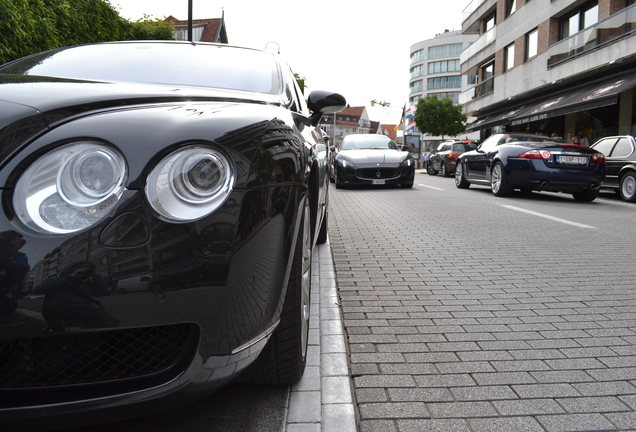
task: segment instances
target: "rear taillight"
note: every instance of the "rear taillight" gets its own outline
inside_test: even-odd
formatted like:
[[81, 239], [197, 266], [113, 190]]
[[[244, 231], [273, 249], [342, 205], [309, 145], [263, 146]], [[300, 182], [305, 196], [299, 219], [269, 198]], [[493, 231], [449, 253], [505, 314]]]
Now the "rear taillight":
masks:
[[604, 154], [600, 153], [595, 153], [593, 154], [592, 154], [591, 158], [593, 162], [601, 163], [605, 163], [606, 161]]
[[551, 155], [550, 151], [546, 150], [533, 150], [526, 152], [519, 156], [519, 158], [532, 159], [548, 159], [552, 156]]
[[456, 153], [452, 152], [448, 154], [448, 157], [451, 158], [455, 158], [459, 157], [460, 153]]

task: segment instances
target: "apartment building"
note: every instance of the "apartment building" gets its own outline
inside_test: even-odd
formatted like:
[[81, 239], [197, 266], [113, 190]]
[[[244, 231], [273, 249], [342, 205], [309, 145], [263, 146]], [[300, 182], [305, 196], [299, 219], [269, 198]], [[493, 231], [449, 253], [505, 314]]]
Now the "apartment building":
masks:
[[[461, 52], [478, 39], [479, 35], [475, 34], [464, 34], [460, 31], [451, 31], [447, 30], [433, 38], [418, 42], [410, 47], [409, 106], [416, 106], [417, 100], [433, 94], [439, 98], [450, 98], [455, 104], [459, 103], [460, 94], [467, 89], [473, 87], [475, 83], [475, 76], [462, 76], [460, 57]], [[416, 129], [405, 133], [421, 136], [425, 148], [434, 148], [442, 141], [442, 137], [423, 135]], [[462, 137], [478, 138], [478, 134], [462, 134]]]
[[462, 74], [476, 77], [475, 84], [458, 97], [466, 114], [476, 118], [467, 128], [480, 132], [482, 138], [496, 132], [511, 131], [524, 131], [549, 135], [556, 134], [568, 142], [577, 134], [588, 145], [605, 136], [636, 133], [636, 9], [635, 0], [474, 0], [464, 9], [462, 29], [463, 35], [479, 35], [478, 39], [460, 54]]
[[411, 46], [410, 53], [410, 60], [409, 101], [410, 105], [415, 105], [418, 99], [434, 94], [440, 98], [448, 97], [458, 104], [460, 93], [475, 82], [468, 82], [471, 78], [462, 76], [460, 61], [460, 53], [477, 39], [478, 35], [469, 34], [463, 35], [461, 31], [447, 31], [437, 35], [433, 38], [419, 42]]

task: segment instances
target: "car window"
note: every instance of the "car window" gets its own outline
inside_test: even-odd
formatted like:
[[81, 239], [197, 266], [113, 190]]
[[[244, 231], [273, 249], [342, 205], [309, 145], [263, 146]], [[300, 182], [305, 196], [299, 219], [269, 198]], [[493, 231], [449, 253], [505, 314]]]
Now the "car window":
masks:
[[110, 43], [72, 47], [40, 53], [10, 63], [0, 68], [0, 73], [5, 74], [32, 75], [91, 80], [199, 86], [277, 94], [281, 92], [278, 66], [273, 54], [255, 50], [204, 44], [162, 43], [141, 43]]
[[452, 150], [462, 152], [468, 150], [468, 146], [464, 144], [460, 143], [456, 144], [454, 144]]
[[618, 141], [612, 152], [610, 156], [613, 157], [624, 157], [628, 156], [632, 154], [633, 150], [632, 144], [631, 144], [629, 139], [625, 137], [621, 137]]
[[592, 148], [602, 153], [607, 156], [611, 155], [612, 146], [613, 148], [615, 141], [616, 143], [616, 138], [607, 138], [599, 141], [595, 144], [594, 144]]
[[367, 135], [349, 135], [344, 138], [341, 146], [341, 150], [371, 149], [398, 149], [397, 145], [387, 137], [382, 135], [377, 135], [369, 134]]

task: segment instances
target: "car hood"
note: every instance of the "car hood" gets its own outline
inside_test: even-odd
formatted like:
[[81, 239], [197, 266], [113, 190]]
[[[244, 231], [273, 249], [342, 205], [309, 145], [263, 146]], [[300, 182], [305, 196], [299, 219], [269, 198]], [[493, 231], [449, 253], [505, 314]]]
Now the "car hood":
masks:
[[281, 100], [279, 96], [267, 94], [205, 87], [139, 83], [126, 83], [91, 81], [45, 77], [0, 74], [0, 100], [16, 103], [31, 107], [42, 112], [46, 112], [67, 107], [86, 105], [90, 108], [92, 104], [98, 103], [100, 108], [105, 108], [109, 106], [119, 106], [137, 103], [168, 102], [172, 101], [199, 100], [248, 101], [275, 104], [280, 104]]
[[341, 150], [336, 158], [344, 158], [357, 165], [374, 164], [398, 164], [404, 161], [409, 156], [408, 152], [396, 150], [384, 150], [371, 149], [367, 150]]

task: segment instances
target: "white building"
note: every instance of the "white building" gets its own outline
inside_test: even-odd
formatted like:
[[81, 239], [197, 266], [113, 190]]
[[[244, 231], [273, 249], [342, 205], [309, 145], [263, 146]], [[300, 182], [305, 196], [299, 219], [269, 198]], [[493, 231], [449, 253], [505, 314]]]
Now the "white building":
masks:
[[[460, 31], [447, 31], [437, 35], [433, 38], [419, 42], [410, 47], [410, 57], [409, 104], [414, 107], [419, 99], [432, 94], [440, 98], [448, 97], [458, 105], [461, 92], [474, 86], [476, 77], [470, 76], [462, 76], [460, 57], [462, 51], [478, 39], [478, 35], [464, 34]], [[440, 142], [442, 137], [423, 136], [421, 140]], [[461, 137], [474, 138], [469, 134], [462, 134]]]
[[330, 140], [334, 145], [340, 143], [345, 136], [351, 134], [367, 134], [370, 132], [371, 124], [365, 107], [346, 107], [345, 109], [335, 114], [325, 114], [321, 117], [320, 124], [321, 129], [329, 136]]

